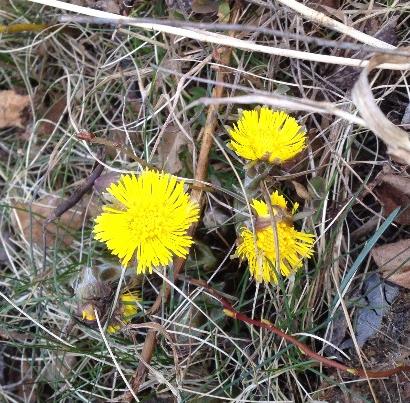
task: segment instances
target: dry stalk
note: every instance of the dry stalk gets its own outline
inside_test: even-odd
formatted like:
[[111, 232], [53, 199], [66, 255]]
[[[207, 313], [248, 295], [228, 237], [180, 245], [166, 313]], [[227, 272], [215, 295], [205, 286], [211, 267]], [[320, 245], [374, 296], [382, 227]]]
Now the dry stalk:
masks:
[[8, 34], [26, 32], [38, 32], [46, 29], [50, 26], [47, 24], [25, 23], [17, 23], [19, 24], [1, 25], [0, 26], [0, 33]]

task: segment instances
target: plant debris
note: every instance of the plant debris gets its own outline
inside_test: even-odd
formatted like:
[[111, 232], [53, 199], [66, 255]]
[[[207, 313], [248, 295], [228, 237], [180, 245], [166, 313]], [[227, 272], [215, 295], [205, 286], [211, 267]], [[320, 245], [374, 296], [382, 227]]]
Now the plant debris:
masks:
[[385, 279], [402, 287], [410, 289], [410, 239], [405, 239], [397, 242], [376, 247], [372, 252], [372, 256], [381, 273]]
[[2, 90], [0, 93], [0, 129], [2, 128], [13, 127], [24, 128], [27, 120], [27, 109], [30, 104], [30, 97], [27, 95], [22, 95], [18, 94], [15, 90]]

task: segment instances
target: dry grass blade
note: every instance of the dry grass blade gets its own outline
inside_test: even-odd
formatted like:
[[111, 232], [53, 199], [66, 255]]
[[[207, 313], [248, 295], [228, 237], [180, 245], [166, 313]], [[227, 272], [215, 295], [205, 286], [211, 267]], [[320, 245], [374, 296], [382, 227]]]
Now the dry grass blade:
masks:
[[[395, 47], [383, 41], [366, 34], [336, 20], [321, 12], [315, 10], [295, 0], [278, 0], [278, 2], [292, 9], [311, 21], [314, 21], [319, 24], [353, 38], [363, 43], [380, 48], [395, 48]], [[251, 0], [252, 3], [269, 7], [269, 3], [259, 0]]]
[[200, 105], [249, 104], [257, 104], [270, 106], [274, 108], [303, 111], [317, 113], [333, 114], [348, 121], [362, 126], [366, 126], [366, 122], [362, 119], [338, 108], [334, 103], [313, 101], [308, 99], [277, 95], [278, 94], [272, 94], [268, 96], [262, 95], [243, 95], [228, 97], [215, 98], [213, 97], [201, 98], [187, 106], [187, 109]]
[[397, 161], [406, 164], [410, 164], [410, 138], [408, 133], [397, 126], [387, 119], [385, 115], [377, 105], [371, 89], [368, 77], [371, 71], [388, 59], [390, 63], [395, 63], [399, 64], [408, 61], [408, 58], [400, 56], [391, 56], [387, 57], [383, 55], [377, 55], [370, 60], [369, 64], [361, 73], [359, 78], [352, 91], [352, 99], [369, 128], [380, 138], [382, 139], [387, 146], [388, 153]]
[[[64, 10], [76, 12], [94, 17], [110, 19], [116, 23], [122, 23], [148, 30], [154, 30], [193, 39], [207, 43], [212, 43], [224, 46], [231, 46], [240, 49], [259, 52], [267, 54], [298, 59], [314, 61], [330, 64], [344, 65], [363, 68], [368, 65], [368, 60], [357, 59], [312, 53], [285, 48], [261, 45], [256, 43], [212, 32], [190, 29], [186, 29], [159, 24], [150, 23], [132, 22], [132, 19], [115, 14], [63, 2], [55, 0], [30, 0], [33, 2], [58, 8]], [[410, 63], [399, 65], [388, 62], [378, 66], [379, 68], [392, 69], [406, 69], [410, 68]]]

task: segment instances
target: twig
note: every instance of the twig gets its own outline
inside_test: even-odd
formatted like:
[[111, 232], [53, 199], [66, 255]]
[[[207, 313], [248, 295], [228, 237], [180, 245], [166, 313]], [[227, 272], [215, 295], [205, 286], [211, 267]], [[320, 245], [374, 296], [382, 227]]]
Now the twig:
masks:
[[[146, 364], [151, 362], [152, 357], [156, 344], [157, 330], [153, 329], [149, 329], [146, 336], [141, 354], [141, 359], [136, 371], [133, 376], [131, 382], [132, 390], [137, 394], [140, 386], [144, 382], [147, 370]], [[131, 397], [129, 393], [122, 397], [127, 400]]]
[[305, 344], [294, 337], [284, 332], [265, 319], [259, 320], [253, 319], [242, 313], [234, 309], [227, 299], [218, 292], [209, 286], [209, 284], [202, 280], [190, 279], [185, 277], [184, 280], [196, 286], [205, 288], [207, 292], [220, 302], [224, 309], [224, 313], [231, 318], [236, 319], [254, 326], [260, 327], [268, 330], [274, 334], [284, 339], [297, 347], [307, 356], [313, 360], [319, 362], [328, 367], [337, 369], [360, 377], [379, 378], [385, 378], [401, 372], [410, 372], [410, 366], [406, 365], [402, 365], [397, 367], [379, 371], [371, 371], [358, 368], [349, 367], [342, 363], [322, 356], [311, 349]]
[[78, 203], [81, 199], [92, 187], [97, 178], [101, 175], [104, 169], [104, 166], [98, 163], [97, 167], [93, 170], [89, 177], [75, 190], [73, 194], [57, 206], [44, 222], [44, 229], [50, 223], [56, 219], [60, 217], [67, 211]]
[[[127, 334], [131, 330], [135, 330], [143, 328], [149, 328], [142, 351], [139, 357], [141, 362], [148, 365], [151, 360], [155, 346], [157, 333], [161, 333], [168, 341], [171, 347], [174, 359], [175, 368], [177, 372], [179, 371], [178, 356], [178, 352], [173, 339], [163, 326], [155, 322], [146, 322], [148, 323], [130, 324], [127, 325], [121, 330]], [[137, 391], [142, 383], [144, 382], [146, 373], [145, 369], [145, 365], [140, 365], [130, 381], [130, 383], [134, 391]], [[112, 401], [120, 402], [129, 401], [131, 396], [130, 392], [126, 392]], [[135, 338], [131, 333], [134, 343], [136, 342]]]
[[94, 184], [96, 180], [102, 173], [105, 167], [97, 162], [97, 165], [90, 175], [73, 193], [73, 194], [61, 203], [54, 209], [43, 223], [42, 227], [43, 241], [43, 270], [45, 271], [46, 267], [47, 251], [47, 228], [48, 224], [62, 216], [63, 214], [78, 203], [87, 192], [91, 189]]
[[127, 155], [131, 159], [139, 163], [142, 167], [147, 167], [154, 170], [159, 170], [156, 167], [148, 163], [133, 153], [131, 149], [127, 147], [122, 144], [114, 142], [108, 139], [98, 137], [93, 133], [83, 130], [78, 132], [76, 136], [78, 139], [86, 141], [90, 143], [95, 144], [103, 145], [107, 147], [113, 148]]

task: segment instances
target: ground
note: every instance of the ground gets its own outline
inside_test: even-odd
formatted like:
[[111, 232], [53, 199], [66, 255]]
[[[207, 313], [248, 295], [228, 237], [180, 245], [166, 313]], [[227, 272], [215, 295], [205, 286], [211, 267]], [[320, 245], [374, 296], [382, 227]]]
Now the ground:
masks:
[[[98, 20], [78, 8], [79, 15], [50, 0], [51, 6], [11, 0], [0, 0], [0, 386], [1, 400], [13, 402], [134, 401], [235, 402], [304, 401], [398, 402], [410, 400], [409, 372], [396, 373], [381, 380], [352, 375], [346, 368], [385, 370], [409, 363], [409, 251], [410, 151], [408, 132], [410, 126], [409, 86], [409, 2], [353, 2], [334, 0], [286, 2], [245, 1], [71, 1], [75, 5], [112, 13], [110, 21]], [[184, 191], [201, 209], [198, 221], [188, 231], [194, 242], [187, 257], [177, 257], [167, 266], [137, 275], [135, 259], [125, 271], [105, 243], [95, 239], [95, 223], [107, 203], [122, 212], [126, 208], [106, 192], [125, 172], [140, 175], [144, 169], [169, 173], [185, 180]], [[262, 106], [288, 113], [306, 135], [305, 148], [287, 161], [278, 160], [293, 132], [277, 135], [285, 142], [271, 147], [263, 138], [252, 144], [263, 148], [256, 162], [237, 153], [231, 142], [232, 130], [247, 109], [259, 112]], [[314, 238], [311, 257], [304, 249], [298, 269], [277, 277], [278, 283], [258, 283], [249, 270], [247, 258], [237, 259], [244, 226], [253, 227], [257, 231], [266, 231], [272, 235], [266, 249], [292, 254], [291, 242], [282, 234], [311, 234]], [[371, 313], [373, 333], [366, 336], [358, 322], [365, 309]], [[138, 20], [116, 23], [115, 14], [163, 24], [152, 30]], [[267, 205], [266, 217], [249, 206], [254, 198]], [[286, 199], [287, 208], [268, 201], [275, 190]], [[156, 232], [155, 212], [149, 217], [139, 214]], [[342, 365], [321, 363], [315, 352]], [[369, 59], [381, 68], [363, 69]], [[394, 290], [394, 301], [387, 298], [387, 285]], [[377, 285], [369, 287], [370, 276], [377, 275]], [[170, 205], [158, 203], [158, 215]], [[273, 258], [267, 267], [272, 270], [277, 261]], [[292, 336], [287, 342], [279, 333]], [[262, 129], [258, 126], [251, 143]]]

